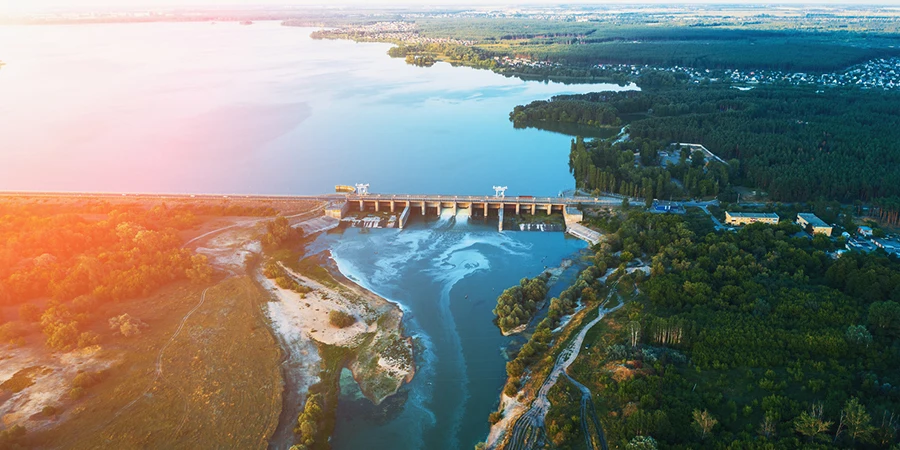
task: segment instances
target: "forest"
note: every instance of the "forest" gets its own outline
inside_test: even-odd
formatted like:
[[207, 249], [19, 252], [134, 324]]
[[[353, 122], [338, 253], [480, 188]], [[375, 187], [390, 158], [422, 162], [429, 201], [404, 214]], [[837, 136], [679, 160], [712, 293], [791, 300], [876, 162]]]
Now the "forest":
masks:
[[[892, 93], [833, 88], [823, 92], [802, 88], [759, 86], [748, 91], [711, 87], [656, 89], [639, 92], [608, 92], [556, 97], [548, 101], [515, 108], [510, 118], [516, 126], [541, 126], [541, 122], [597, 123], [598, 118], [610, 123], [609, 108], [615, 110], [616, 117], [628, 122], [628, 135], [634, 141], [655, 142], [657, 147], [674, 142], [699, 143], [729, 163], [730, 182], [764, 189], [774, 201], [795, 201], [822, 198], [844, 202], [862, 201], [867, 202], [900, 196], [900, 151], [895, 144], [900, 138], [900, 96]], [[896, 203], [881, 201], [888, 204], [887, 211], [897, 211]], [[587, 171], [575, 171], [585, 182]], [[719, 177], [719, 190], [726, 186]], [[600, 164], [597, 169], [605, 170], [606, 165]], [[607, 145], [594, 143], [599, 148]]]
[[415, 20], [421, 35], [426, 37], [473, 40], [477, 48], [498, 56], [522, 57], [537, 61], [559, 63], [569, 67], [587, 68], [599, 64], [622, 64], [693, 67], [700, 69], [767, 69], [814, 72], [835, 71], [874, 58], [900, 54], [896, 47], [898, 38], [890, 33], [877, 35], [828, 30], [812, 33], [799, 28], [774, 30], [748, 24], [742, 29], [726, 27], [697, 27], [678, 25], [660, 26], [660, 23], [623, 23], [638, 16], [623, 15], [614, 22], [572, 22], [529, 19], [468, 19], [464, 21], [440, 19], [423, 19]]
[[[632, 210], [624, 215], [591, 219], [609, 235], [595, 250], [598, 268], [619, 267], [607, 282], [625, 278], [622, 270], [632, 257], [651, 266], [649, 277], [628, 275], [636, 284], [635, 297], [610, 319], [610, 324], [584, 344], [596, 351], [580, 356], [569, 373], [591, 389], [610, 448], [649, 448], [627, 445], [652, 442], [660, 448], [889, 448], [897, 443], [900, 400], [900, 259], [882, 253], [848, 253], [836, 259], [828, 256], [834, 245], [829, 240], [792, 237], [800, 228], [787, 222], [776, 226], [753, 224], [733, 233], [715, 234], [680, 216], [650, 214]], [[569, 384], [554, 393], [556, 401], [549, 415], [548, 436], [558, 448], [576, 448], [584, 441], [577, 423], [580, 395]], [[581, 278], [571, 301], [592, 305], [594, 290], [604, 289], [594, 273]], [[511, 381], [523, 376], [518, 361], [540, 361], [549, 345], [544, 343], [536, 357], [529, 348], [527, 358], [517, 358], [509, 365]]]
[[7, 202], [0, 205], [0, 306], [18, 306], [18, 322], [5, 323], [9, 318], [0, 317], [0, 338], [5, 342], [20, 342], [25, 323], [39, 323], [51, 349], [61, 350], [92, 345], [97, 338], [83, 329], [92, 318], [91, 313], [100, 304], [148, 294], [159, 287], [175, 281], [189, 279], [199, 282], [209, 281], [213, 273], [205, 256], [183, 249], [177, 231], [197, 224], [196, 216], [187, 208], [158, 205], [152, 207], [96, 204], [77, 208], [66, 207], [50, 208], [46, 205], [17, 202]]

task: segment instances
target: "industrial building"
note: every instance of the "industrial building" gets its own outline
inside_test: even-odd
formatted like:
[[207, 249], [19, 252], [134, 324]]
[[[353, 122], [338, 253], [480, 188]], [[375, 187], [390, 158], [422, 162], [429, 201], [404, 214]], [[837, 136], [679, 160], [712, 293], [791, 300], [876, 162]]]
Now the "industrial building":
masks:
[[809, 226], [812, 230], [813, 234], [823, 234], [830, 237], [832, 234], [832, 226], [829, 225], [812, 213], [798, 213], [797, 220], [798, 224], [805, 229]]
[[780, 219], [778, 215], [774, 213], [755, 213], [733, 212], [725, 212], [726, 223], [730, 225], [744, 225], [754, 223], [765, 223], [773, 225], [778, 224]]

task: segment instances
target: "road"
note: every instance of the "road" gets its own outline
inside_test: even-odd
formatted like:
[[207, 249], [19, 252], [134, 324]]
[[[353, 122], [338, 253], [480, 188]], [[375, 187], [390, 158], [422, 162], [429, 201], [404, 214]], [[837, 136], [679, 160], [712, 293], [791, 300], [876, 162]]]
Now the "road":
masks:
[[[543, 439], [545, 425], [544, 421], [551, 404], [547, 396], [550, 390], [556, 383], [561, 375], [566, 374], [567, 369], [575, 360], [579, 354], [585, 337], [592, 327], [598, 323], [609, 313], [621, 308], [622, 302], [614, 308], [606, 309], [598, 308], [598, 316], [582, 328], [578, 334], [568, 346], [560, 353], [552, 370], [540, 388], [536, 397], [532, 403], [530, 408], [515, 421], [505, 447], [508, 450], [530, 450], [539, 446]], [[615, 292], [616, 282], [610, 289], [610, 293], [604, 304], [606, 304]]]

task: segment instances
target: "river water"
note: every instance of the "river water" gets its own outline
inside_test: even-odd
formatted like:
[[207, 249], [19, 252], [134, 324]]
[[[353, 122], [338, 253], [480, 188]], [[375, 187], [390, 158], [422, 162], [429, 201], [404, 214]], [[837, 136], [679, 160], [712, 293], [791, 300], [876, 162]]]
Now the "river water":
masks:
[[[335, 184], [370, 183], [372, 192], [400, 193], [491, 194], [493, 185], [508, 185], [510, 195], [552, 195], [574, 186], [567, 164], [569, 135], [531, 129], [515, 131], [507, 117], [513, 106], [559, 94], [623, 89], [612, 85], [564, 85], [505, 78], [486, 71], [439, 64], [430, 68], [413, 67], [385, 55], [389, 45], [310, 40], [310, 30], [261, 22], [247, 27], [231, 23], [153, 24], [0, 27], [0, 59], [8, 64], [0, 70], [0, 190], [31, 190], [290, 194], [329, 193]], [[461, 210], [457, 216], [415, 217], [406, 230], [350, 230], [322, 235], [313, 246], [331, 250], [342, 272], [377, 293], [403, 305], [407, 330], [419, 341], [418, 375], [399, 397], [379, 408], [354, 399], [352, 384], [346, 384], [333, 443], [335, 449], [467, 449], [487, 436], [487, 415], [496, 407], [505, 372], [501, 348], [510, 342], [491, 322], [495, 298], [503, 289], [577, 254], [586, 244], [559, 233], [496, 231], [496, 223], [477, 222]]]

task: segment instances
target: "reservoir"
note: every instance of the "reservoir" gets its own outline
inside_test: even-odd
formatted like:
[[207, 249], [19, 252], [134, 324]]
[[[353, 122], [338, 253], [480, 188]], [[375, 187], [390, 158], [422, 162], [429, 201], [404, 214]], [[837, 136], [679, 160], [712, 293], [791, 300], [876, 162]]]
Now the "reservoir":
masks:
[[[263, 22], [244, 27], [233, 23], [171, 23], [0, 27], [0, 59], [8, 63], [0, 71], [0, 122], [3, 126], [3, 145], [0, 151], [0, 190], [295, 194], [331, 193], [335, 184], [369, 183], [371, 192], [489, 195], [494, 185], [509, 186], [508, 195], [554, 196], [575, 186], [568, 168], [569, 135], [531, 129], [515, 130], [507, 117], [514, 106], [562, 94], [625, 89], [614, 85], [566, 85], [505, 78], [489, 71], [438, 64], [430, 68], [413, 67], [385, 55], [390, 45], [309, 39], [310, 30]], [[496, 298], [503, 290], [567, 259], [576, 259], [587, 244], [560, 233], [497, 231], [496, 224], [470, 220], [466, 209], [453, 216], [414, 217], [407, 230], [351, 229], [321, 235], [313, 245], [315, 251], [330, 250], [343, 274], [404, 308], [406, 329], [419, 343], [418, 374], [396, 400], [377, 408], [355, 398], [352, 383], [345, 383], [333, 443], [335, 449], [468, 449], [487, 436], [489, 413], [495, 409], [505, 377], [504, 347], [516, 338], [504, 338], [492, 321]], [[575, 266], [551, 292], [557, 294], [577, 270]]]
[[505, 78], [486, 70], [455, 68], [443, 63], [423, 69], [385, 55], [391, 45], [342, 41], [314, 41], [308, 37], [312, 29], [284, 27], [272, 21], [243, 26], [233, 23], [169, 23], [21, 26], [0, 27], [0, 60], [7, 63], [0, 71], [0, 123], [4, 132], [0, 159], [0, 190], [293, 194], [331, 193], [336, 184], [370, 183], [372, 192], [491, 195], [493, 185], [509, 185], [508, 195], [554, 195], [574, 184], [568, 172], [568, 137], [562, 134], [514, 129], [507, 116], [514, 106], [556, 95], [623, 88], [613, 85], [564, 85]]

